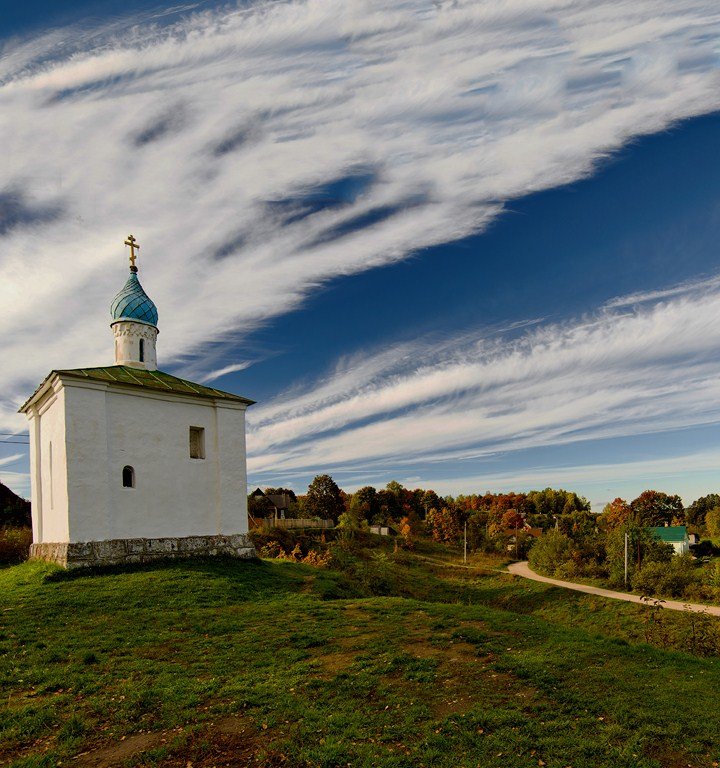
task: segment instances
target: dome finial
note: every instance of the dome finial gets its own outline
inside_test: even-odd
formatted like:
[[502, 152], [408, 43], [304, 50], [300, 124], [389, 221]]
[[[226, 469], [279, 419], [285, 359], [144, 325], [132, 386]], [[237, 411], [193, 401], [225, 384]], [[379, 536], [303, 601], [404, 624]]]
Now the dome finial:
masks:
[[135, 249], [139, 250], [140, 248], [134, 236], [130, 234], [127, 239], [124, 243], [125, 245], [130, 247], [131, 253], [129, 259], [131, 264], [130, 268], [131, 272], [137, 273], [138, 269], [135, 265], [136, 258]]

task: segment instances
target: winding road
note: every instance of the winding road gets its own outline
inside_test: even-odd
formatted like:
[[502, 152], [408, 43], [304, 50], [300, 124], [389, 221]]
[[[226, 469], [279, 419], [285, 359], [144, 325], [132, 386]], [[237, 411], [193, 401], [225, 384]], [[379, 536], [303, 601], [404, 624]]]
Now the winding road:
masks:
[[[527, 561], [523, 561], [510, 564], [507, 569], [511, 574], [560, 587], [585, 593], [608, 598], [641, 604], [643, 602], [640, 596], [571, 582], [563, 581], [542, 576], [531, 570]], [[668, 600], [664, 600], [661, 607], [673, 610], [703, 612], [709, 615], [720, 616], [720, 607]]]

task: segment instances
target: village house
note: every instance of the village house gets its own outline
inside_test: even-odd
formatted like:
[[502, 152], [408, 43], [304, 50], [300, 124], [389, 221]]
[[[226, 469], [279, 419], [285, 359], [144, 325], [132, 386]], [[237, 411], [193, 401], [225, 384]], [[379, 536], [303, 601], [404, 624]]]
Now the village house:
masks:
[[656, 540], [671, 544], [674, 550], [674, 554], [682, 555], [690, 552], [690, 539], [685, 526], [659, 526], [657, 527], [649, 527], [648, 530]]

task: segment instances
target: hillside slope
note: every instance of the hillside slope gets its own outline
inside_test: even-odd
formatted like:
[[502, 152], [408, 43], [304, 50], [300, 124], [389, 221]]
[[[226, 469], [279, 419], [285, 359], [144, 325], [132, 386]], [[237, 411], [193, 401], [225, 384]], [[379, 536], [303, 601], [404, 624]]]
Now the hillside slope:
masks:
[[[642, 629], [635, 606], [619, 605], [474, 568], [465, 569], [449, 564], [454, 553], [430, 552], [414, 555], [377, 550], [363, 554], [346, 573], [289, 562], [189, 562], [71, 577], [33, 562], [0, 571], [0, 693], [9, 706], [0, 716], [0, 764], [12, 766], [194, 766], [420, 766], [597, 767], [706, 766], [719, 759], [720, 716], [715, 693], [720, 687], [718, 659], [704, 659], [635, 642]], [[397, 596], [368, 596], [371, 591], [395, 592]]]
[[31, 519], [30, 502], [17, 495], [9, 488], [0, 482], [0, 526], [6, 525], [19, 526], [31, 526]]

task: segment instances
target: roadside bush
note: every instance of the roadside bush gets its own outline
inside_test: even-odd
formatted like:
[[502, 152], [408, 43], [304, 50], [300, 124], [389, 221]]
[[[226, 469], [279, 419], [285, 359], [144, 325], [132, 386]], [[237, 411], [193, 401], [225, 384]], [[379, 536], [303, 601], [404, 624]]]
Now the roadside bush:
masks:
[[632, 575], [632, 586], [634, 590], [650, 595], [661, 595], [673, 597], [685, 597], [699, 584], [700, 579], [691, 555], [683, 555], [675, 556], [668, 562], [650, 561], [645, 562], [637, 572]]
[[705, 539], [696, 544], [690, 544], [690, 552], [697, 557], [711, 557], [720, 555], [720, 548], [716, 547], [711, 540]]
[[22, 562], [28, 559], [30, 546], [32, 542], [32, 532], [31, 528], [25, 527], [7, 527], [5, 528], [0, 528], [0, 564], [14, 564]]
[[553, 577], [561, 566], [572, 561], [572, 548], [570, 538], [556, 530], [550, 530], [536, 540], [529, 553], [529, 562], [532, 569], [541, 574]]
[[562, 563], [555, 569], [554, 576], [561, 580], [571, 580], [580, 575], [576, 562], [569, 560]]
[[632, 575], [632, 588], [646, 595], [658, 595], [662, 594], [661, 585], [664, 575], [665, 567], [664, 563], [650, 561], [645, 563], [637, 572]]
[[[630, 525], [615, 528], [607, 534], [606, 545], [607, 558], [605, 565], [608, 575], [608, 586], [617, 589], [625, 588], [624, 574], [625, 570], [625, 534], [628, 533], [628, 574], [630, 582], [634, 587], [635, 581], [638, 576], [638, 562], [644, 567], [652, 563], [668, 564], [674, 558], [672, 545], [655, 539], [647, 528]], [[661, 569], [650, 569], [645, 578], [653, 582], [653, 573], [659, 573]]]

